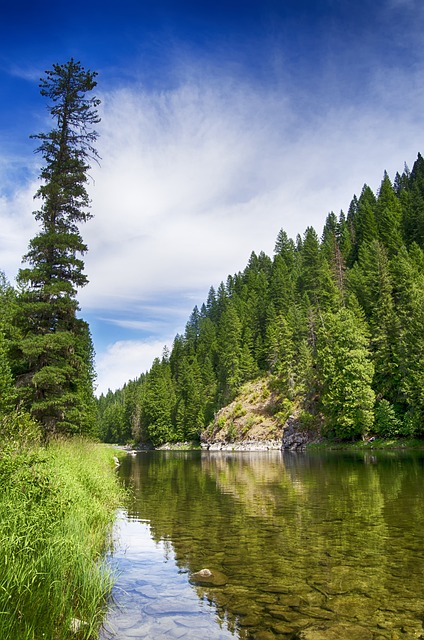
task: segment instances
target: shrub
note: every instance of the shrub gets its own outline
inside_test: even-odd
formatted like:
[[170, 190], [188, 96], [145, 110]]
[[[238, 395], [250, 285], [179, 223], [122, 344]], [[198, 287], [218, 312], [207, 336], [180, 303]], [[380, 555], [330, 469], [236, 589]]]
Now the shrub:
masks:
[[219, 430], [223, 429], [225, 427], [226, 423], [226, 418], [224, 415], [220, 415], [217, 419], [216, 424]]
[[234, 407], [232, 413], [233, 419], [235, 419], [244, 416], [246, 413], [246, 411], [243, 407], [241, 403], [242, 402], [237, 402]]

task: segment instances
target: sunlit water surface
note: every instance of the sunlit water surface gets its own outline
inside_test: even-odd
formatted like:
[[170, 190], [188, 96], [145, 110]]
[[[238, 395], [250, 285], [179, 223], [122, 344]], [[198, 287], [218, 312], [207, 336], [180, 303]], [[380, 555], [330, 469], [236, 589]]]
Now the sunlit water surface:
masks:
[[[216, 640], [230, 638], [269, 640], [276, 638], [309, 640], [395, 640], [424, 639], [424, 457], [422, 453], [364, 454], [261, 452], [257, 453], [149, 452], [125, 459], [120, 470], [121, 477], [132, 488], [133, 498], [127, 510], [120, 513], [116, 527], [117, 545], [111, 562], [117, 574], [112, 603], [101, 639], [127, 640], [136, 638], [159, 639]], [[226, 578], [221, 586], [193, 583], [193, 573], [205, 568]]]

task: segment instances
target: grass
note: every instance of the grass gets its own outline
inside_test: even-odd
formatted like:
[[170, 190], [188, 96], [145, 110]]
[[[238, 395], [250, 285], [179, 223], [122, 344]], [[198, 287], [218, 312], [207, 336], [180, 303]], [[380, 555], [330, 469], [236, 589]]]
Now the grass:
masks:
[[55, 640], [96, 638], [112, 583], [112, 577], [104, 561], [105, 553], [110, 545], [112, 526], [116, 509], [122, 496], [114, 469], [113, 457], [117, 453], [110, 448], [80, 439], [52, 443], [46, 448], [39, 445], [21, 446], [14, 442], [3, 445], [0, 454], [0, 637], [4, 640]]

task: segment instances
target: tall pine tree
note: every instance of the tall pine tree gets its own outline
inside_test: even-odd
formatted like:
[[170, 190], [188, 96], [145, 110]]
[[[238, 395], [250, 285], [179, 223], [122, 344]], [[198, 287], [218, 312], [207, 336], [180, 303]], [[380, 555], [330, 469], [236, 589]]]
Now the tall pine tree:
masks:
[[94, 97], [85, 97], [96, 85], [96, 72], [87, 71], [72, 59], [64, 65], [55, 64], [41, 80], [40, 94], [49, 100], [48, 110], [55, 125], [51, 131], [32, 136], [41, 143], [37, 149], [44, 161], [40, 176], [42, 183], [35, 196], [42, 201], [41, 207], [34, 214], [42, 229], [30, 242], [28, 253], [23, 257], [29, 266], [20, 270], [17, 281], [20, 287], [19, 312], [16, 321], [21, 334], [16, 346], [14, 365], [21, 401], [43, 425], [46, 437], [58, 432], [72, 432], [87, 431], [91, 428], [93, 416], [93, 350], [87, 324], [76, 317], [78, 306], [76, 296], [78, 288], [84, 286], [87, 282], [81, 257], [87, 250], [79, 231], [78, 225], [90, 219], [91, 215], [88, 210], [90, 202], [86, 187], [91, 160], [99, 158], [94, 146], [98, 134], [93, 128], [100, 120], [97, 110], [100, 101]]

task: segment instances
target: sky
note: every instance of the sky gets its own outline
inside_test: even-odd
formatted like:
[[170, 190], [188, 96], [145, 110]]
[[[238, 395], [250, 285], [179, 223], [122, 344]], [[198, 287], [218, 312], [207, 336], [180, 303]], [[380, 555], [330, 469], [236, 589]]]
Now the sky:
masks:
[[73, 58], [98, 75], [94, 94], [101, 100], [97, 148], [102, 160], [90, 170], [89, 190], [94, 218], [80, 229], [89, 250], [84, 259], [89, 284], [77, 294], [83, 318], [89, 322], [96, 354], [97, 394], [117, 389], [149, 369], [152, 363], [184, 328], [192, 309], [206, 301], [209, 289], [245, 267], [253, 250], [273, 255], [276, 237], [282, 227], [292, 239], [312, 225], [320, 235], [328, 213], [346, 211], [354, 194], [359, 195], [365, 182], [377, 193], [385, 170], [392, 179], [424, 151], [424, 3], [420, 0], [177, 0], [75, 0], [70, 4], [60, 0], [4, 2], [0, 27], [0, 268], [13, 285], [30, 240], [39, 230], [32, 214], [42, 158], [33, 152], [37, 142], [29, 137], [52, 128], [45, 100], [39, 93], [39, 78], [53, 65]]

